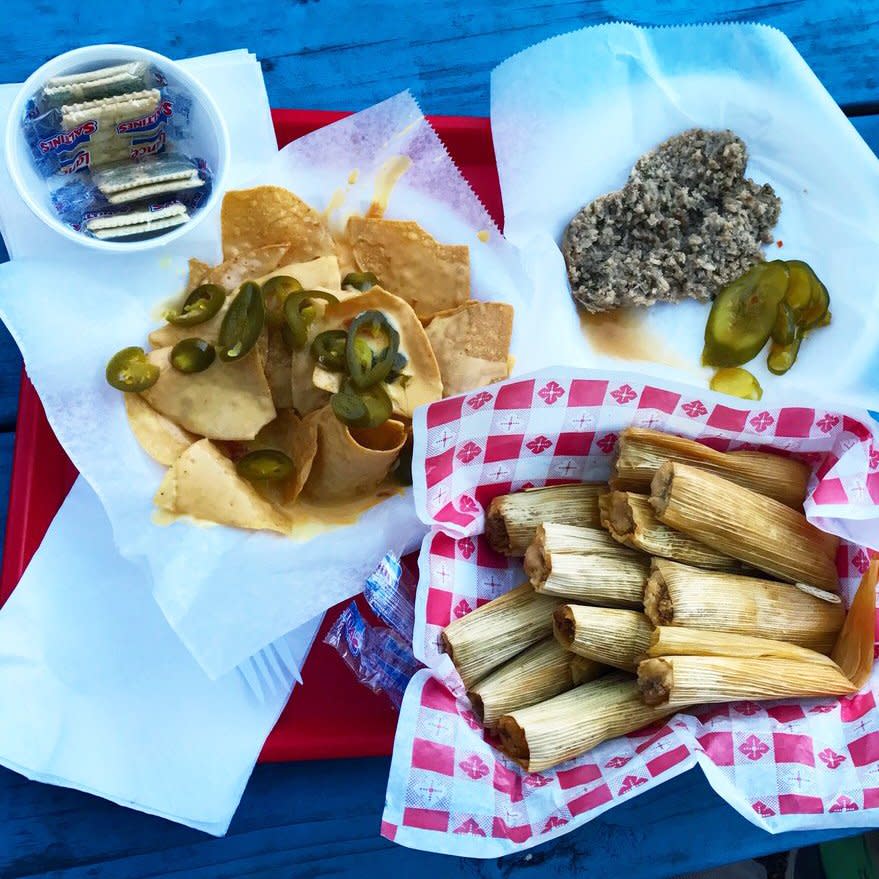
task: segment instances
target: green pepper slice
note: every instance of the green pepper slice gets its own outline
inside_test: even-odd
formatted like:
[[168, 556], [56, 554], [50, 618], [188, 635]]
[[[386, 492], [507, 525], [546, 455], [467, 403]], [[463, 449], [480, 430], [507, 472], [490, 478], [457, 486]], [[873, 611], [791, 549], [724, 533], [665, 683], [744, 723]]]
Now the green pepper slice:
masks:
[[136, 346], [131, 346], [123, 349], [116, 353], [109, 361], [106, 367], [105, 374], [107, 382], [115, 389], [128, 393], [134, 393], [143, 391], [155, 384], [160, 375], [160, 368], [149, 361], [143, 349]]
[[785, 345], [790, 343], [799, 335], [800, 331], [797, 321], [795, 312], [786, 302], [782, 301], [778, 307], [776, 319], [773, 325], [771, 336], [773, 342], [781, 345]]
[[790, 344], [780, 345], [775, 342], [771, 345], [767, 359], [767, 364], [769, 371], [776, 375], [783, 375], [792, 367], [797, 358], [801, 342], [801, 338], [797, 337]]
[[293, 473], [294, 467], [293, 461], [281, 451], [273, 449], [260, 449], [246, 454], [236, 462], [236, 470], [240, 476], [252, 482], [275, 481], [285, 479]]
[[388, 374], [385, 382], [392, 383], [398, 380], [402, 375], [403, 371], [408, 364], [408, 360], [405, 355], [398, 351], [398, 352], [395, 356], [391, 371]]
[[201, 338], [193, 337], [181, 340], [172, 349], [170, 356], [170, 364], [178, 371], [185, 374], [197, 373], [206, 370], [214, 362], [216, 355], [215, 347]]
[[225, 302], [226, 292], [222, 287], [212, 284], [205, 284], [198, 287], [188, 295], [179, 311], [172, 311], [166, 315], [167, 321], [173, 325], [187, 327], [201, 324], [217, 314]]
[[285, 323], [284, 304], [290, 294], [303, 290], [301, 283], [293, 277], [287, 276], [274, 276], [266, 281], [262, 286], [263, 295], [266, 309], [266, 320], [271, 326], [280, 327]]
[[377, 276], [371, 272], [352, 272], [347, 274], [342, 281], [342, 288], [351, 287], [364, 293], [379, 283]]
[[350, 428], [374, 428], [384, 423], [392, 415], [392, 404], [385, 390], [379, 384], [359, 391], [347, 380], [338, 392], [332, 396], [330, 402], [334, 413], [341, 422]]
[[255, 345], [262, 331], [265, 321], [265, 307], [261, 288], [254, 282], [245, 282], [240, 288], [235, 298], [227, 310], [220, 328], [218, 343], [218, 353], [221, 359], [226, 362], [240, 361]]
[[321, 366], [331, 371], [338, 372], [344, 371], [346, 363], [345, 354], [347, 335], [345, 330], [328, 330], [319, 334], [312, 342], [311, 353]]
[[763, 347], [769, 338], [775, 322], [779, 303], [784, 298], [788, 283], [788, 268], [782, 261], [774, 261], [753, 267], [740, 278], [724, 287], [715, 299], [706, 325], [703, 361], [706, 365], [725, 367], [738, 366], [751, 360]]
[[[399, 335], [382, 312], [374, 310], [367, 310], [356, 317], [349, 326], [346, 348], [346, 359], [349, 376], [355, 388], [361, 391], [374, 386], [386, 379], [392, 368], [399, 346]], [[371, 349], [368, 362], [363, 353], [363, 341], [357, 343], [362, 332], [373, 336], [384, 335], [387, 344], [377, 359], [372, 357]]]
[[291, 341], [294, 349], [301, 349], [306, 346], [308, 334], [308, 327], [316, 315], [315, 309], [307, 304], [312, 300], [322, 300], [330, 304], [337, 304], [339, 300], [336, 296], [328, 292], [316, 290], [301, 290], [288, 296], [284, 303], [284, 314], [289, 332], [287, 339], [289, 344]]
[[722, 368], [716, 371], [710, 382], [710, 388], [715, 391], [750, 400], [760, 400], [762, 396], [762, 388], [755, 376], [745, 369], [736, 367], [732, 368]]

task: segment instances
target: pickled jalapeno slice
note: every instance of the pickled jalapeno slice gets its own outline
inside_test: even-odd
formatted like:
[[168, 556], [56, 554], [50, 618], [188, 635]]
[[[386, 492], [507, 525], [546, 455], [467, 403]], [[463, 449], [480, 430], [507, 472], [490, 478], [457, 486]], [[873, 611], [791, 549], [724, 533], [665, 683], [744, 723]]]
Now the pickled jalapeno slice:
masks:
[[294, 349], [303, 349], [307, 342], [309, 325], [314, 319], [316, 311], [309, 303], [313, 300], [322, 300], [330, 304], [337, 304], [339, 300], [335, 295], [324, 291], [314, 290], [301, 290], [289, 295], [284, 302], [284, 315], [289, 332], [288, 341], [292, 341]]
[[181, 340], [172, 349], [170, 356], [170, 364], [179, 372], [187, 374], [197, 373], [206, 370], [214, 362], [216, 355], [215, 347], [201, 338], [193, 337]]
[[374, 428], [384, 423], [392, 415], [392, 404], [384, 388], [377, 384], [364, 390], [357, 390], [350, 381], [345, 381], [339, 391], [331, 397], [331, 406], [336, 417], [349, 428]]
[[293, 460], [281, 451], [273, 449], [260, 449], [246, 454], [236, 462], [236, 469], [239, 475], [251, 482], [275, 481], [284, 479], [293, 474], [294, 468]]
[[344, 372], [346, 365], [346, 358], [345, 354], [347, 338], [347, 333], [343, 330], [328, 330], [317, 335], [312, 343], [311, 350], [312, 356], [326, 369], [336, 372]]
[[[382, 312], [375, 310], [368, 310], [355, 317], [349, 326], [346, 347], [346, 358], [348, 373], [356, 390], [363, 390], [374, 386], [385, 380], [392, 369], [399, 346], [399, 335]], [[364, 344], [366, 340], [360, 336], [383, 337], [384, 346], [377, 358], [372, 355], [372, 347]], [[365, 353], [364, 347], [370, 348], [369, 358]]]
[[371, 272], [351, 272], [346, 275], [342, 281], [342, 288], [351, 287], [364, 293], [379, 283], [377, 276]]
[[212, 284], [205, 284], [198, 287], [187, 296], [179, 310], [166, 314], [167, 321], [173, 325], [186, 327], [198, 325], [208, 320], [218, 313], [226, 300], [226, 292], [222, 287]]
[[107, 382], [115, 389], [128, 393], [135, 393], [143, 391], [155, 384], [160, 375], [159, 367], [149, 361], [143, 349], [136, 346], [123, 348], [111, 358], [106, 367], [105, 374]]
[[300, 282], [291, 276], [278, 275], [269, 279], [263, 284], [262, 288], [266, 311], [266, 319], [270, 326], [277, 327], [283, 326], [285, 320], [284, 311], [284, 303], [289, 295], [303, 290]]
[[220, 328], [218, 350], [221, 360], [228, 362], [241, 360], [255, 345], [262, 331], [265, 321], [265, 306], [261, 287], [254, 282], [245, 282], [240, 288], [235, 298], [227, 310]]

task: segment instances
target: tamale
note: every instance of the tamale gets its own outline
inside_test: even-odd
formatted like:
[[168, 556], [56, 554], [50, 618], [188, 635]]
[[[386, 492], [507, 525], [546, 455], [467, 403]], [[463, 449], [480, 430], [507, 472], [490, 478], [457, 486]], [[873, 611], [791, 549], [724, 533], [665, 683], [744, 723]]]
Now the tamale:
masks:
[[570, 654], [554, 638], [550, 637], [536, 644], [514, 657], [479, 681], [467, 694], [476, 714], [487, 727], [493, 725], [500, 716], [514, 710], [544, 701], [574, 687], [570, 665]]
[[553, 630], [556, 638], [563, 647], [577, 654], [607, 665], [633, 672], [644, 657], [651, 643], [652, 627], [646, 616], [636, 611], [567, 604], [556, 608], [553, 614]]
[[650, 503], [648, 496], [626, 491], [614, 491], [602, 496], [600, 503], [602, 525], [614, 539], [629, 547], [652, 555], [671, 559], [694, 566], [723, 571], [740, 571], [742, 566], [740, 562], [694, 539], [659, 522]]
[[598, 500], [600, 494], [608, 490], [605, 483], [586, 483], [542, 487], [500, 496], [493, 499], [486, 516], [485, 533], [490, 544], [496, 551], [509, 556], [522, 556], [533, 539], [535, 530], [538, 525], [546, 521], [590, 527], [600, 527]]
[[652, 478], [658, 468], [667, 460], [687, 464], [718, 475], [746, 488], [777, 500], [790, 507], [801, 511], [811, 470], [805, 464], [767, 452], [743, 451], [723, 453], [692, 440], [644, 428], [629, 427], [620, 434], [610, 484], [612, 489], [645, 493], [649, 490]]
[[567, 653], [570, 658], [570, 674], [573, 686], [578, 686], [600, 677], [608, 671], [608, 667], [586, 657], [571, 653]]
[[651, 488], [650, 502], [661, 522], [737, 559], [781, 579], [835, 592], [839, 586], [835, 560], [838, 538], [823, 532], [808, 522], [804, 515], [777, 501], [735, 484], [726, 479], [684, 464], [667, 462], [656, 471]]
[[640, 698], [637, 683], [630, 676], [615, 673], [585, 684], [549, 700], [502, 716], [497, 723], [501, 751], [513, 759], [528, 772], [538, 772], [582, 754], [604, 741], [633, 732], [672, 713], [675, 709], [666, 706], [654, 707], [646, 705]]
[[826, 655], [784, 641], [753, 637], [741, 634], [675, 626], [659, 626], [652, 631], [650, 646], [647, 651], [648, 657], [685, 656], [717, 656], [753, 659], [774, 658], [816, 663], [820, 665], [838, 668], [832, 659]]
[[625, 607], [640, 607], [649, 570], [649, 558], [618, 544], [604, 530], [549, 523], [538, 526], [532, 543], [526, 551], [524, 563], [525, 572], [536, 592], [603, 605]]
[[443, 631], [441, 637], [442, 647], [451, 658], [468, 690], [484, 676], [526, 648], [550, 635], [552, 631], [552, 612], [562, 601], [535, 593], [530, 584], [525, 583], [452, 622]]
[[644, 660], [638, 667], [638, 686], [645, 704], [678, 708], [686, 705], [715, 703], [740, 700], [763, 700], [794, 697], [811, 697], [848, 694], [858, 690], [835, 664], [828, 665], [791, 659], [771, 658], [748, 659], [739, 657], [699, 656], [668, 656]]
[[863, 576], [836, 642], [831, 656], [849, 680], [859, 689], [865, 685], [870, 676], [874, 661], [874, 646], [876, 635], [876, 588], [879, 577], [879, 557], [874, 557]]
[[845, 617], [844, 606], [837, 595], [778, 582], [739, 575], [701, 570], [663, 559], [653, 559], [645, 594], [645, 613], [655, 626], [686, 626], [713, 631], [723, 631], [784, 641], [827, 654], [832, 649]]

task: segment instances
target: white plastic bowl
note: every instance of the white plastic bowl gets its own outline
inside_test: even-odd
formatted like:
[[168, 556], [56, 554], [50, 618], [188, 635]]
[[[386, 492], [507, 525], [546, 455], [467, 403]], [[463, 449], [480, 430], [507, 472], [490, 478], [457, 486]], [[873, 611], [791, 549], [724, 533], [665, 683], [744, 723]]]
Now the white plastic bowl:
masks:
[[[79, 48], [53, 58], [34, 72], [22, 86], [12, 106], [7, 122], [5, 141], [5, 157], [11, 178], [21, 198], [41, 221], [65, 237], [90, 248], [107, 252], [127, 253], [146, 250], [164, 245], [190, 232], [213, 208], [223, 193], [230, 152], [228, 130], [215, 102], [196, 79], [177, 63], [157, 53], [138, 47], [116, 44], [105, 44]], [[47, 182], [36, 170], [21, 125], [27, 103], [50, 77], [84, 71], [129, 61], [142, 61], [155, 65], [166, 78], [170, 86], [186, 92], [192, 100], [190, 123], [192, 127], [193, 155], [205, 160], [212, 173], [212, 189], [207, 201], [196, 210], [188, 222], [148, 239], [130, 242], [101, 240], [75, 230], [61, 222], [53, 207]]]

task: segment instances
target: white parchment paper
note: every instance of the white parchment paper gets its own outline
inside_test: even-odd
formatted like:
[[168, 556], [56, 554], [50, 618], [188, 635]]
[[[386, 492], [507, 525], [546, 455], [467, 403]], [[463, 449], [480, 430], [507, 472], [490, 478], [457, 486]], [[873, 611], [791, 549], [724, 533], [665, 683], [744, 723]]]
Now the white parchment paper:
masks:
[[[706, 386], [711, 372], [698, 366], [708, 306], [691, 302], [651, 307], [646, 325], [682, 362], [679, 368], [647, 362], [627, 362], [594, 353], [581, 335], [558, 243], [568, 222], [581, 207], [601, 194], [622, 187], [635, 160], [666, 138], [691, 127], [731, 129], [745, 140], [749, 151], [748, 176], [773, 186], [784, 203], [775, 236], [784, 246], [767, 248], [767, 258], [800, 258], [811, 264], [830, 290], [833, 322], [804, 343], [795, 367], [782, 378], [769, 374], [762, 356], [748, 365], [764, 387], [764, 402], [804, 399], [876, 407], [879, 400], [879, 162], [782, 32], [760, 25], [716, 25], [651, 29], [611, 23], [547, 40], [507, 60], [492, 73], [492, 129], [505, 210], [505, 233], [522, 251], [530, 278], [536, 286], [541, 315], [556, 328], [556, 363], [615, 369], [633, 367], [644, 372]], [[540, 352], [530, 352], [535, 359], [520, 364], [524, 369], [539, 368]]]
[[[76, 466], [93, 487], [107, 510], [121, 555], [147, 567], [152, 576], [154, 595], [169, 622], [211, 678], [221, 675], [267, 645], [357, 591], [387, 551], [402, 554], [417, 545], [423, 533], [408, 492], [369, 510], [356, 525], [340, 528], [303, 543], [270, 534], [219, 527], [197, 527], [183, 520], [162, 528], [152, 523], [153, 499], [164, 469], [143, 454], [129, 430], [120, 396], [106, 385], [103, 373], [108, 358], [122, 346], [145, 343], [157, 304], [180, 290], [187, 257], [219, 258], [219, 220], [208, 218], [195, 230], [202, 238], [184, 237], [160, 253], [137, 256], [97, 255], [75, 246], [57, 252], [50, 246], [15, 248], [13, 262], [0, 268], [0, 312], [19, 345], [53, 428]], [[233, 166], [233, 188], [267, 182], [289, 187], [320, 210], [326, 208], [337, 189], [345, 191], [340, 214], [367, 208], [386, 162], [402, 154], [413, 162], [390, 196], [387, 216], [416, 219], [442, 241], [471, 244], [474, 295], [480, 298], [499, 298], [519, 306], [528, 298], [514, 250], [504, 243], [408, 92], [296, 141], [279, 153]], [[225, 100], [244, 103], [231, 82]], [[487, 244], [476, 237], [481, 230], [491, 230]], [[357, 183], [346, 182], [356, 169]]]

